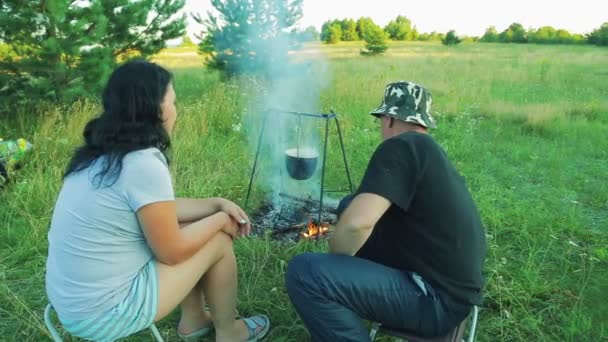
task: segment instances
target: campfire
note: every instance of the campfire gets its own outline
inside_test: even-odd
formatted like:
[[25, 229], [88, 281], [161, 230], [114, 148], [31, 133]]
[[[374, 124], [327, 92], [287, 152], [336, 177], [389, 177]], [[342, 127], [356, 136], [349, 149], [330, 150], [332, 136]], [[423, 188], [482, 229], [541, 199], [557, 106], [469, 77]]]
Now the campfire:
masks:
[[321, 225], [317, 225], [311, 220], [310, 219], [304, 232], [302, 232], [302, 237], [309, 239], [324, 235], [329, 231], [329, 224], [325, 223], [319, 224]]
[[[353, 188], [341, 131], [336, 112], [324, 113], [308, 113], [270, 109], [264, 117], [259, 134], [244, 205], [248, 210], [254, 181], [259, 170], [270, 170], [265, 179], [268, 187], [272, 192], [252, 216], [252, 233], [264, 237], [266, 228], [271, 230], [270, 236], [275, 240], [293, 243], [301, 239], [324, 240], [331, 235], [330, 226], [337, 221], [336, 211], [338, 202], [336, 198], [326, 199], [326, 193], [349, 194], [353, 192]], [[342, 159], [344, 163], [344, 171], [348, 184], [348, 188], [326, 190], [325, 185], [330, 123], [335, 124]], [[265, 130], [272, 130], [273, 134], [268, 139]], [[277, 140], [277, 133], [283, 138]], [[321, 138], [317, 139], [318, 134], [323, 134]], [[269, 155], [264, 159], [262, 155]]]

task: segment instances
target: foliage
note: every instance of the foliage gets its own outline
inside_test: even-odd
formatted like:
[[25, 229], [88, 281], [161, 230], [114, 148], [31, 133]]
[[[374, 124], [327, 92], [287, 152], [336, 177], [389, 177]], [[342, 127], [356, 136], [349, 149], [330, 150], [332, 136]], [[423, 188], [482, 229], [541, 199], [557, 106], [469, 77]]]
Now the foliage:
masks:
[[410, 20], [404, 16], [399, 15], [396, 19], [389, 22], [385, 28], [385, 31], [389, 34], [390, 39], [395, 40], [410, 40], [408, 41], [416, 40], [417, 33], [415, 29], [413, 29], [412, 24]]
[[527, 33], [525, 29], [521, 24], [517, 23], [513, 23], [506, 29], [500, 33], [499, 38], [500, 42], [507, 43], [527, 43]]
[[445, 35], [434, 31], [430, 33], [421, 33], [418, 38], [419, 41], [442, 41], [445, 36]]
[[291, 44], [289, 37], [289, 29], [294, 27], [302, 15], [302, 0], [211, 0], [212, 5], [218, 14], [208, 12], [208, 16], [205, 20], [198, 14], [193, 16], [196, 22], [204, 25], [205, 30], [199, 37], [201, 41], [198, 49], [207, 56], [207, 65], [212, 68], [223, 71], [225, 75], [232, 76], [240, 74], [266, 74], [275, 72], [283, 67], [287, 60], [287, 54]]
[[341, 41], [343, 36], [342, 23], [339, 19], [325, 22], [322, 26], [321, 35], [321, 41], [330, 44], [335, 44]]
[[562, 29], [556, 29], [550, 26], [544, 26], [537, 29], [531, 28], [526, 31], [523, 26], [515, 22], [502, 32], [499, 34], [494, 26], [489, 27], [479, 41], [484, 42], [518, 43], [552, 44], [582, 44], [587, 42], [586, 37], [580, 34], [574, 34]]
[[341, 21], [342, 40], [345, 41], [355, 41], [359, 40], [359, 36], [357, 30], [357, 23], [352, 19], [345, 19]]
[[480, 39], [481, 42], [487, 42], [491, 43], [495, 42], [499, 42], [499, 35], [497, 31], [495, 26], [490, 26], [485, 32], [484, 34]]
[[388, 42], [387, 44], [388, 35], [382, 28], [374, 24], [374, 26], [370, 26], [365, 28], [363, 38], [366, 42], [365, 49], [360, 52], [363, 55], [375, 55], [383, 53], [388, 49]]
[[589, 43], [601, 46], [608, 46], [608, 22], [601, 24], [601, 27], [595, 30], [591, 33], [589, 34], [587, 38]]
[[315, 26], [310, 26], [303, 30], [297, 28], [293, 28], [290, 33], [290, 40], [298, 42], [305, 42], [318, 41], [320, 38], [320, 34]]
[[456, 34], [455, 30], [450, 30], [442, 40], [442, 44], [449, 46], [451, 46], [459, 44], [461, 41], [461, 40]]
[[545, 26], [535, 30], [531, 29], [528, 33], [528, 42], [532, 43], [543, 44], [571, 44], [580, 43], [584, 42], [584, 38], [582, 35], [572, 34], [567, 31], [568, 30], [560, 29], [556, 30], [556, 29], [550, 26]]
[[180, 47], [189, 47], [196, 46], [196, 45], [192, 40], [189, 35], [185, 34], [182, 37], [182, 41], [180, 45]]
[[361, 39], [365, 40], [365, 36], [369, 34], [371, 32], [370, 31], [374, 30], [377, 25], [374, 22], [370, 17], [362, 17], [357, 20], [357, 31], [358, 35]]
[[163, 48], [166, 40], [181, 36], [185, 29], [185, 18], [172, 18], [184, 6], [185, 0], [144, 0], [140, 1], [118, 0], [107, 1], [93, 0], [85, 2], [6, 0], [0, 3], [0, 40], [11, 47], [12, 53], [0, 55], [0, 95], [9, 100], [0, 102], [0, 112], [9, 111], [15, 107], [46, 100], [66, 102], [85, 96], [97, 95], [115, 63], [131, 56], [148, 57]]

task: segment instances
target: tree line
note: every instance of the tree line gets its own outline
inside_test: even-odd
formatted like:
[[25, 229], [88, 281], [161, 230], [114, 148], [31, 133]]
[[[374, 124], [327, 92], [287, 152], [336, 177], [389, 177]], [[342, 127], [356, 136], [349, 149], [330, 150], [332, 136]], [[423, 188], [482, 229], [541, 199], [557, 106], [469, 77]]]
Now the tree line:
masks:
[[[347, 18], [341, 20], [337, 19], [326, 21], [322, 26], [321, 31], [317, 36], [319, 40], [328, 44], [333, 44], [343, 41], [355, 41], [364, 40], [371, 35], [378, 35], [377, 30], [383, 30], [388, 39], [399, 41], [445, 41], [447, 34], [435, 32], [421, 34], [407, 17], [400, 15], [382, 28], [369, 17], [363, 17], [356, 20]], [[520, 23], [514, 23], [501, 32], [497, 31], [496, 27], [492, 26], [487, 29], [482, 37], [463, 37], [463, 40], [498, 43], [524, 43], [547, 44], [591, 44], [603, 46], [608, 46], [608, 22], [588, 34], [571, 33], [564, 29], [557, 29], [550, 26], [544, 26], [537, 29], [533, 28], [525, 29]], [[455, 35], [455, 31], [449, 31], [450, 35]]]

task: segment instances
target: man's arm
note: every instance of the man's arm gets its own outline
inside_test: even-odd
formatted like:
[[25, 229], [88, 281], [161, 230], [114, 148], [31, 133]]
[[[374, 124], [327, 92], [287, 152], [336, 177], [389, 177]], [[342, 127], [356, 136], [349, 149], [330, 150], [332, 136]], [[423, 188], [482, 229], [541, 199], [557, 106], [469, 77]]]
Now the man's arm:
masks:
[[369, 237], [374, 227], [378, 221], [391, 205], [390, 201], [383, 197], [372, 193], [363, 193], [356, 196], [341, 217], [334, 229], [334, 233], [329, 242], [329, 249], [330, 253], [349, 255], [355, 255]]

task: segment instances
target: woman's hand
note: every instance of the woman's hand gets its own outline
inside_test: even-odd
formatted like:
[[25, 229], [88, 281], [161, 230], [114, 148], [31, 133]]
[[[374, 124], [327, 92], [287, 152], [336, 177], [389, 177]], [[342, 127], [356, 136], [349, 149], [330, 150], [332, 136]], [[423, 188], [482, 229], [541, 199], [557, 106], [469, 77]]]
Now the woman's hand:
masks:
[[220, 211], [214, 215], [219, 215], [221, 216], [223, 220], [223, 224], [221, 230], [224, 233], [230, 236], [233, 240], [238, 238], [240, 234], [240, 224], [235, 221], [230, 215], [222, 211]]
[[250, 220], [246, 213], [237, 205], [231, 201], [221, 198], [223, 199], [219, 199], [219, 210], [229, 215], [231, 219], [238, 223], [239, 232], [238, 232], [240, 236], [245, 236], [250, 234], [251, 228]]

